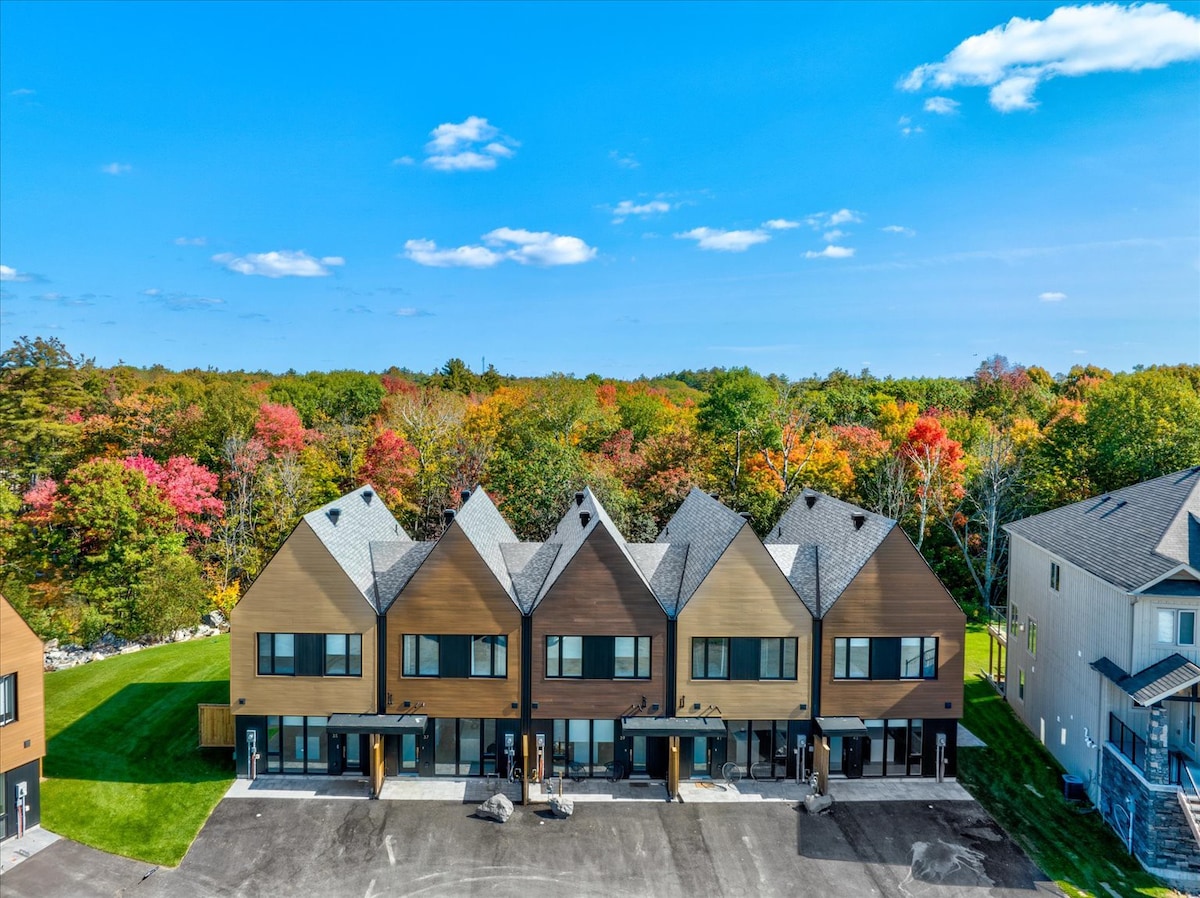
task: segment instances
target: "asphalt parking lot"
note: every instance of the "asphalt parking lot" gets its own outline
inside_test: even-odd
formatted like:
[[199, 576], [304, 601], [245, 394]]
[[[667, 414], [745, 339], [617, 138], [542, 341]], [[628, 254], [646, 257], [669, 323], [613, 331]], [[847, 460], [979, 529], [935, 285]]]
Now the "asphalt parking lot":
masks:
[[664, 898], [703, 896], [885, 896], [889, 898], [1015, 898], [1061, 894], [974, 802], [840, 803], [828, 814], [812, 818], [787, 802], [752, 804], [585, 804], [569, 820], [553, 820], [545, 810], [520, 807], [504, 826], [473, 817], [474, 805], [423, 802], [227, 799], [219, 805], [179, 868], [153, 871], [146, 864], [110, 857], [63, 839], [3, 876], [3, 898], [85, 898], [96, 895], [136, 898], [190, 898], [202, 896], [361, 896], [367, 898], [466, 896], [650, 896]]

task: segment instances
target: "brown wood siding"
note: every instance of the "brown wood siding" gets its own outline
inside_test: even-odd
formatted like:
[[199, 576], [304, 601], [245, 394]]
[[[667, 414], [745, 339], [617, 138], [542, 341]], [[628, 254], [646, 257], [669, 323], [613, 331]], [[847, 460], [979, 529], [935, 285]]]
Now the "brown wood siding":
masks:
[[[387, 613], [387, 690], [391, 698], [388, 713], [403, 712], [403, 702], [431, 717], [519, 718], [520, 690], [521, 613], [459, 526], [453, 523]], [[507, 635], [507, 678], [438, 678], [401, 676], [403, 634]]]
[[[370, 713], [376, 711], [376, 616], [374, 610], [305, 521], [301, 522], [231, 613], [231, 705], [236, 715], [328, 715], [332, 713]], [[362, 677], [258, 676], [257, 671], [257, 634], [261, 632], [308, 633], [362, 633]]]
[[[737, 536], [679, 615], [677, 625], [678, 643], [677, 674], [678, 716], [691, 716], [704, 713], [715, 705], [724, 719], [805, 719], [809, 717], [812, 617], [754, 532], [747, 525]], [[795, 637], [797, 641], [797, 679], [789, 681], [746, 681], [692, 680], [691, 675], [691, 638], [702, 637]]]
[[223, 747], [234, 748], [236, 744], [235, 739], [235, 729], [230, 705], [216, 704], [198, 704], [199, 748]]
[[[826, 716], [856, 716], [864, 719], [899, 718], [961, 718], [963, 709], [965, 616], [900, 528], [896, 526], [823, 618], [821, 715]], [[850, 681], [833, 679], [834, 638], [841, 637], [874, 637], [879, 636], [938, 636], [938, 679], [925, 681]]]
[[[642, 697], [646, 697], [648, 715], [671, 713], [665, 705], [666, 614], [608, 531], [597, 526], [532, 615], [532, 701], [539, 705], [532, 715], [539, 719], [568, 718], [614, 719], [640, 709]], [[649, 680], [591, 680], [545, 678], [545, 643], [547, 635], [651, 636], [651, 676]], [[652, 704], [659, 704], [659, 712], [652, 711]]]
[[0, 771], [8, 771], [39, 759], [45, 755], [44, 668], [43, 643], [8, 602], [0, 596], [0, 675], [16, 674], [16, 720], [0, 728]]

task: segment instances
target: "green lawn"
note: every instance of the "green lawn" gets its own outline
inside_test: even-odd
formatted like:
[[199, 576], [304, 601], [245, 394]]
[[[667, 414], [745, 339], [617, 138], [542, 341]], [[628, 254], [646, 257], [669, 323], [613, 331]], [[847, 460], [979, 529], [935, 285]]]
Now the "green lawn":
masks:
[[993, 817], [1017, 841], [1038, 866], [1070, 896], [1152, 896], [1162, 898], [1177, 894], [1144, 872], [1096, 812], [1082, 813], [1062, 799], [1062, 769], [981, 675], [987, 665], [988, 639], [984, 626], [971, 625], [967, 637], [964, 725], [989, 745], [984, 749], [964, 749], [959, 752], [958, 779]]
[[46, 726], [48, 745], [42, 790], [43, 824], [52, 831], [103, 850], [161, 865], [177, 865], [234, 777], [229, 750], [198, 750], [197, 703], [229, 703], [229, 637], [219, 637], [156, 647], [46, 675]]

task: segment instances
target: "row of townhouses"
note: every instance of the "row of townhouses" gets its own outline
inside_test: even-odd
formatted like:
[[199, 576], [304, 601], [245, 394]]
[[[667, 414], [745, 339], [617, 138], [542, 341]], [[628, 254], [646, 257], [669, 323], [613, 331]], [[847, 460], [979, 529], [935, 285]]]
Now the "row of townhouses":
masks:
[[628, 543], [591, 490], [579, 491], [545, 542], [520, 542], [483, 488], [463, 493], [436, 541], [411, 540], [369, 485], [305, 515], [231, 615], [231, 699], [238, 774], [370, 774], [376, 794], [387, 776], [505, 776], [519, 766], [531, 780], [556, 775], [683, 779], [721, 776], [728, 764], [753, 777], [804, 777], [815, 769], [847, 776], [952, 776], [963, 697], [965, 616], [895, 522], [814, 491], [797, 498], [764, 541], [745, 519], [702, 490], [693, 490], [653, 543]]
[[5, 598], [0, 595], [0, 840], [23, 834], [26, 827], [40, 823], [40, 788], [41, 762], [45, 752], [43, 643]]
[[1014, 711], [1068, 772], [1068, 783], [1094, 802], [1142, 865], [1187, 892], [1200, 888], [1200, 752], [1197, 739], [1200, 705], [1200, 467], [1194, 467], [1011, 523], [1008, 603], [991, 626], [991, 672]]

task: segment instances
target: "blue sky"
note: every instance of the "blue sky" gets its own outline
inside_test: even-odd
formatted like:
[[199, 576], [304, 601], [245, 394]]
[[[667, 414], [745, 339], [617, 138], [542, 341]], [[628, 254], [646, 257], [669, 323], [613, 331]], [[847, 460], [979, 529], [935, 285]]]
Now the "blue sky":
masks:
[[19, 335], [55, 336], [102, 363], [260, 369], [432, 369], [451, 357], [521, 375], [560, 371], [630, 377], [689, 367], [741, 365], [798, 376], [840, 368], [895, 375], [966, 375], [992, 353], [1059, 372], [1086, 362], [1109, 367], [1200, 361], [1200, 3], [1072, 6], [1039, 3], [867, 4], [302, 4], [0, 2], [0, 328], [5, 346]]

